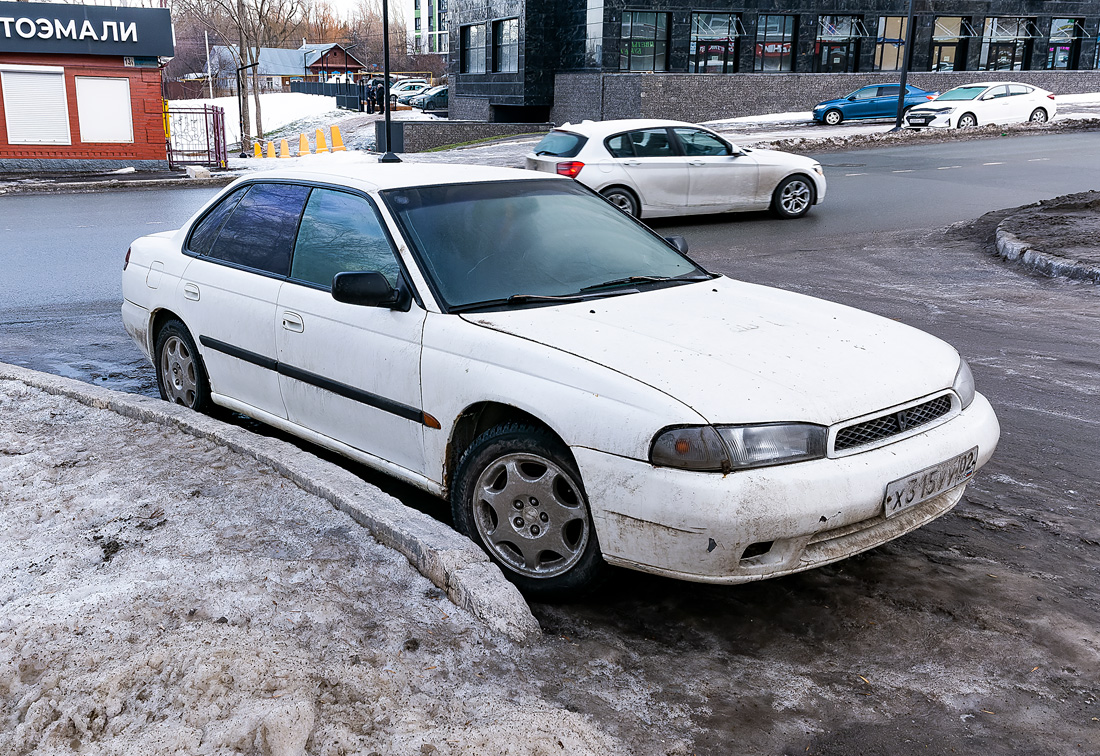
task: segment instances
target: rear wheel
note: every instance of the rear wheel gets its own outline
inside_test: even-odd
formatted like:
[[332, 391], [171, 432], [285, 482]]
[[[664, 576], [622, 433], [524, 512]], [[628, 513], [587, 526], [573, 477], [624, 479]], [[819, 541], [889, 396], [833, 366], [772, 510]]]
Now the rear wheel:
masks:
[[1031, 114], [1029, 120], [1031, 122], [1041, 124], [1048, 122], [1048, 115], [1046, 110], [1042, 108], [1036, 108]]
[[977, 126], [977, 120], [973, 113], [965, 113], [958, 119], [957, 128], [961, 129], [964, 128], [969, 128]]
[[634, 217], [638, 217], [639, 213], [638, 203], [633, 194], [627, 189], [620, 187], [610, 187], [602, 191], [601, 195], [610, 202], [624, 212]]
[[463, 455], [457, 469], [451, 499], [455, 527], [484, 549], [510, 580], [528, 595], [544, 598], [574, 597], [593, 587], [604, 568], [580, 477], [567, 448], [546, 430], [533, 426], [509, 423], [484, 432]]
[[157, 336], [155, 348], [157, 382], [161, 397], [167, 401], [199, 411], [207, 411], [210, 406], [210, 392], [208, 378], [201, 358], [185, 325], [177, 320], [170, 320], [161, 329]]
[[827, 110], [823, 117], [823, 122], [827, 125], [834, 126], [840, 124], [844, 119], [842, 112], [836, 109]]
[[808, 177], [801, 175], [795, 175], [788, 177], [779, 183], [773, 193], [772, 210], [781, 218], [787, 219], [800, 217], [806, 214], [813, 203], [815, 191], [812, 182]]

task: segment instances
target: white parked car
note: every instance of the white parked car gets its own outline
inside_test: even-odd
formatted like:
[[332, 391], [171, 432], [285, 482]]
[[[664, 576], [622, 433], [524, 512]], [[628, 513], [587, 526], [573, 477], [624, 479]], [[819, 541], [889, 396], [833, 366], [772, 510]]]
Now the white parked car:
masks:
[[905, 125], [910, 128], [964, 128], [994, 124], [1003, 124], [1023, 122], [1045, 123], [1055, 116], [1057, 108], [1054, 94], [1046, 90], [1027, 84], [1011, 82], [981, 82], [957, 87], [945, 92], [926, 104], [909, 109], [905, 117]]
[[526, 168], [570, 177], [598, 192], [626, 212], [637, 217], [652, 217], [771, 209], [782, 218], [799, 217], [825, 198], [826, 182], [820, 164], [808, 158], [778, 151], [740, 148], [714, 132], [697, 125], [667, 120], [630, 119], [566, 124], [549, 132], [526, 158]]
[[427, 89], [429, 85], [427, 81], [420, 79], [414, 80], [402, 80], [393, 85], [390, 90], [390, 95], [398, 97], [415, 94]]
[[239, 179], [213, 198], [180, 229], [139, 238], [127, 253], [122, 279], [124, 327], [153, 363], [163, 398], [201, 411], [216, 403], [265, 422], [450, 500], [456, 527], [480, 545], [521, 589], [540, 596], [568, 594], [592, 585], [606, 563], [688, 580], [734, 584], [805, 570], [875, 547], [950, 511], [998, 443], [999, 426], [989, 402], [975, 391], [970, 370], [953, 347], [912, 327], [852, 308], [709, 273], [685, 256], [683, 239], [666, 240], [573, 181], [528, 171], [469, 166], [386, 164], [312, 172], [280, 170]]

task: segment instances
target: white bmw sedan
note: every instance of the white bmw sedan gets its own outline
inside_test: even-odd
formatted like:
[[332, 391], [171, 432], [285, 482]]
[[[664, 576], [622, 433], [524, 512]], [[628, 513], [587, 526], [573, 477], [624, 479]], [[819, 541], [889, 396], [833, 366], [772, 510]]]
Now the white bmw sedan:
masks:
[[182, 228], [137, 239], [125, 256], [122, 316], [127, 331], [153, 363], [163, 398], [202, 411], [216, 404], [251, 416], [450, 500], [455, 526], [481, 546], [521, 589], [542, 597], [573, 594], [594, 584], [606, 563], [688, 580], [734, 584], [805, 570], [875, 547], [950, 511], [999, 441], [998, 420], [956, 350], [924, 332], [863, 311], [710, 273], [685, 256], [683, 239], [665, 240], [574, 181], [528, 171], [464, 166], [393, 164], [326, 172], [277, 171], [239, 179], [207, 203]]
[[783, 218], [800, 217], [825, 198], [826, 183], [821, 165], [811, 159], [778, 151], [741, 148], [702, 126], [675, 121], [634, 119], [566, 124], [551, 131], [526, 158], [526, 168], [570, 177], [598, 192], [621, 209], [636, 217], [647, 217], [769, 210]]
[[1055, 95], [1048, 91], [1028, 84], [1009, 82], [980, 82], [954, 88], [945, 92], [926, 104], [913, 107], [905, 114], [905, 125], [910, 128], [965, 128], [995, 124], [1003, 124], [1024, 122], [1045, 123], [1056, 115]]

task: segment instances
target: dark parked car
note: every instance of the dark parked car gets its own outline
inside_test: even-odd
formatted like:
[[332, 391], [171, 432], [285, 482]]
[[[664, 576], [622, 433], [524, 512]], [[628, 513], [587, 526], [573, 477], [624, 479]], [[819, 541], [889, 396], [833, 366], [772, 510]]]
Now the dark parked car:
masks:
[[410, 99], [409, 104], [415, 107], [425, 110], [446, 110], [448, 107], [448, 85], [441, 85], [424, 91]]
[[[871, 85], [863, 87], [842, 98], [821, 102], [813, 108], [813, 121], [835, 126], [845, 120], [896, 118], [898, 97], [901, 85], [890, 84], [888, 85]], [[908, 85], [904, 103], [905, 110], [920, 104], [923, 104], [937, 96], [939, 92], [929, 91]]]

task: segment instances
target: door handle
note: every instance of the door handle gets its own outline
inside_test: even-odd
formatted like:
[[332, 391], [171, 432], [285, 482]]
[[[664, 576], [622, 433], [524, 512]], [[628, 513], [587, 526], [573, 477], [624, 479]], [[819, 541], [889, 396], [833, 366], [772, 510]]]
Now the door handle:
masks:
[[281, 320], [283, 329], [298, 333], [304, 332], [304, 323], [300, 315], [288, 311], [283, 313]]
[[641, 165], [640, 161], [636, 160], [626, 160], [628, 161], [624, 161], [624, 164], [628, 166], [635, 167], [639, 166]]
[[186, 283], [183, 287], [183, 293], [186, 300], [199, 301], [200, 297], [200, 289], [195, 283]]
[[706, 162], [702, 161], [689, 161], [688, 165], [693, 166], [704, 166]]

